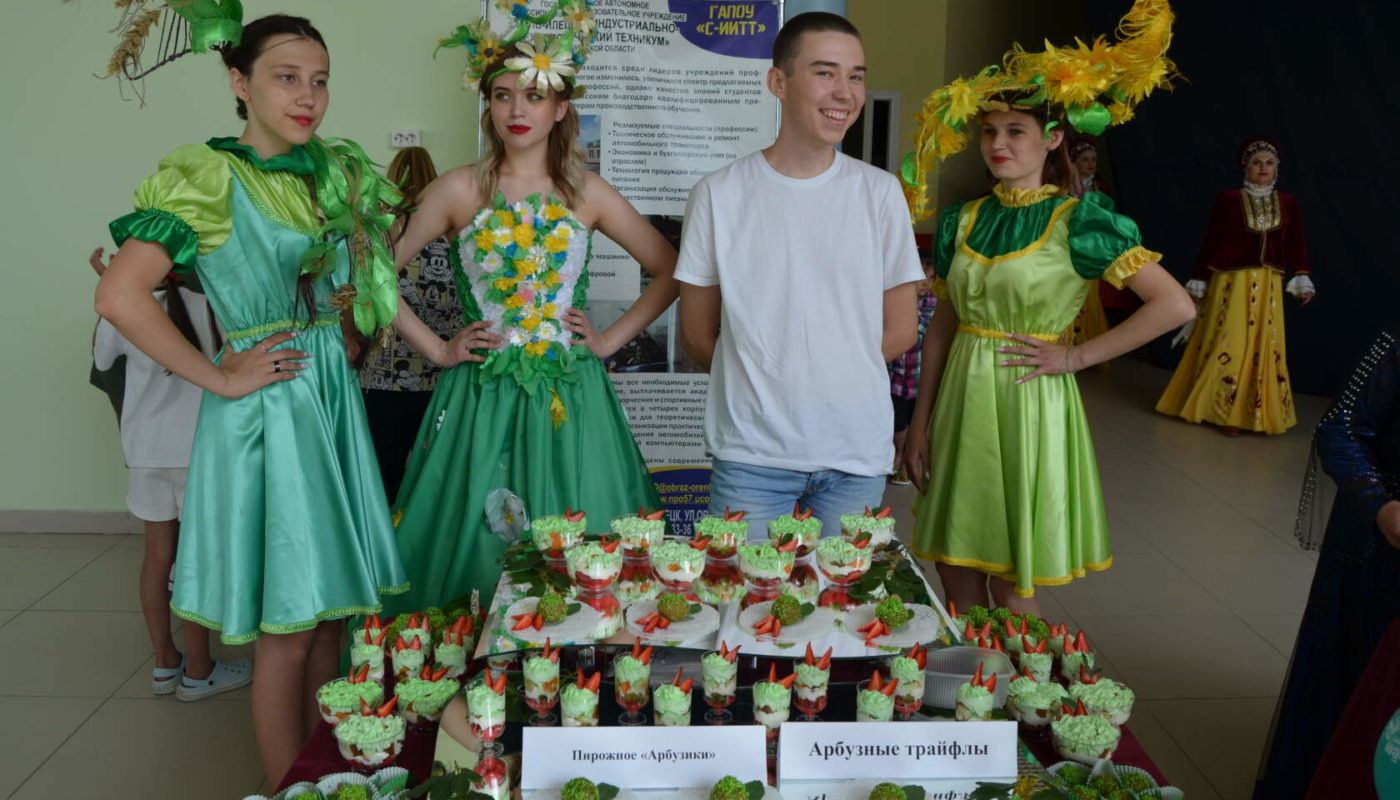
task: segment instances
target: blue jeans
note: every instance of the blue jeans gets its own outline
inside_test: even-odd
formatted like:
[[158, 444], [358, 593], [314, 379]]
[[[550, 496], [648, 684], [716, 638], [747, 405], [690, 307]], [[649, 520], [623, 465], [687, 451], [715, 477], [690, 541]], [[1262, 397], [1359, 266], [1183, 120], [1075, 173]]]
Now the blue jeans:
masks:
[[861, 512], [866, 506], [877, 507], [881, 502], [887, 476], [860, 476], [833, 470], [802, 472], [715, 459], [713, 463], [709, 511], [712, 516], [722, 514], [726, 507], [734, 511], [746, 510], [750, 541], [767, 541], [767, 522], [792, 511], [795, 502], [813, 510], [822, 523], [823, 536], [840, 535], [840, 515]]

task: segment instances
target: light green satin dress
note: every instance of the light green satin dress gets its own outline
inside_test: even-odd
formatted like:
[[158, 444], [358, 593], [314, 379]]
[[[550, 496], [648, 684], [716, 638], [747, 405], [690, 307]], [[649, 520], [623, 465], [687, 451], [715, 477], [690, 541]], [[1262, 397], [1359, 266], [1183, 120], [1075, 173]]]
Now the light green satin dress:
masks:
[[303, 148], [265, 162], [230, 138], [175, 150], [136, 191], [136, 212], [111, 223], [118, 245], [130, 237], [163, 245], [179, 272], [196, 271], [215, 315], [227, 334], [224, 352], [246, 350], [273, 333], [296, 328], [301, 335], [281, 347], [312, 354], [298, 378], [270, 385], [234, 400], [204, 393], [188, 473], [172, 602], [174, 613], [217, 631], [226, 644], [246, 643], [265, 633], [283, 634], [312, 629], [318, 621], [381, 610], [381, 595], [407, 590], [355, 374], [348, 365], [337, 313], [328, 302], [335, 287], [348, 281], [349, 263], [342, 246], [336, 271], [316, 285], [317, 317], [307, 329], [305, 312], [294, 322], [298, 263], [319, 224], [305, 179], [315, 167]]
[[519, 495], [532, 517], [563, 512], [566, 507], [586, 511], [590, 532], [606, 532], [611, 518], [662, 505], [602, 361], [561, 327], [564, 312], [586, 306], [592, 236], [561, 203], [533, 196], [509, 205], [499, 196], [455, 239], [451, 257], [465, 324], [487, 319], [506, 343], [483, 363], [466, 362], [442, 371], [412, 451], [394, 511], [400, 546], [413, 589], [389, 605], [404, 612], [444, 604], [475, 591], [489, 604], [501, 573], [500, 558], [508, 544], [487, 522], [487, 496], [497, 488]]
[[1014, 382], [1032, 369], [998, 366], [1014, 356], [998, 352], [1013, 331], [1055, 342], [1075, 318], [1094, 279], [1104, 278], [1120, 289], [1124, 279], [1158, 255], [1142, 249], [1137, 227], [1130, 219], [1108, 210], [1107, 198], [1094, 192], [1082, 199], [1059, 196], [1052, 185], [1037, 191], [1003, 193], [998, 185], [994, 194], [942, 212], [935, 248], [937, 275], [934, 291], [954, 307], [961, 323], [949, 350], [930, 425], [930, 482], [915, 503], [914, 551], [923, 558], [979, 570], [1014, 583], [1019, 596], [1033, 597], [1035, 585], [1063, 585], [1091, 570], [1104, 570], [1113, 563], [1099, 477], [1086, 415], [1072, 374], [1044, 375], [1022, 385]]

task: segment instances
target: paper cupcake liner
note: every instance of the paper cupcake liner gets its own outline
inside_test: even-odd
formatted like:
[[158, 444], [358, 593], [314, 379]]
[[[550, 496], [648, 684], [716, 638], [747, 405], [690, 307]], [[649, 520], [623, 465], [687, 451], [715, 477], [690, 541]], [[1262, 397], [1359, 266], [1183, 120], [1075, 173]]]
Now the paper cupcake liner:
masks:
[[[273, 800], [289, 800], [309, 794], [317, 798], [323, 798], [325, 795], [315, 783], [307, 782], [299, 782], [278, 793], [273, 796]], [[260, 795], [254, 797], [262, 798]]]
[[395, 766], [391, 766], [380, 770], [371, 776], [371, 782], [376, 788], [378, 795], [386, 798], [397, 792], [406, 790], [410, 774], [406, 768]]
[[317, 782], [316, 786], [324, 795], [330, 795], [342, 786], [351, 785], [372, 786], [372, 780], [367, 776], [351, 772], [342, 772], [324, 776]]

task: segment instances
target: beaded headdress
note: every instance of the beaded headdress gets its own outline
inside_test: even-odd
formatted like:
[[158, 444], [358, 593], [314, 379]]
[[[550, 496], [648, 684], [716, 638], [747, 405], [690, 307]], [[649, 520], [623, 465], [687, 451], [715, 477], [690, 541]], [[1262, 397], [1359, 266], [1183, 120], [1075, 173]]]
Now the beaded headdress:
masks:
[[1043, 52], [1030, 52], [1017, 45], [1004, 56], [1002, 64], [989, 66], [970, 79], [959, 78], [929, 94], [915, 120], [918, 127], [915, 150], [905, 157], [901, 171], [914, 221], [930, 217], [926, 182], [941, 160], [965, 149], [972, 135], [973, 123], [982, 112], [1033, 108], [1044, 105], [1063, 112], [1071, 128], [1095, 136], [1111, 125], [1119, 125], [1132, 119], [1136, 105], [1160, 87], [1169, 89], [1177, 68], [1165, 55], [1170, 43], [1174, 16], [1167, 0], [1136, 0], [1117, 28], [1118, 43], [1110, 44], [1102, 35], [1089, 44], [1076, 39], [1074, 47], [1056, 47], [1047, 41]]
[[[464, 88], [478, 86], [484, 92], [496, 77], [505, 72], [520, 72], [519, 86], [523, 89], [532, 85], [544, 92], [553, 90], [569, 97], [581, 96], [582, 88], [576, 86], [575, 73], [586, 61], [597, 33], [591, 0], [556, 0], [541, 14], [531, 14], [526, 0], [493, 0], [496, 6], [514, 22], [514, 27], [500, 36], [491, 30], [485, 17], [469, 24], [460, 26], [450, 35], [440, 41], [437, 49], [463, 47], [467, 54], [467, 66], [463, 79]], [[568, 25], [560, 34], [531, 33], [531, 27], [547, 25], [561, 16]], [[501, 66], [490, 74], [485, 73], [513, 45], [520, 54], [506, 59]]]
[[1092, 150], [1097, 152], [1097, 145], [1091, 140], [1087, 138], [1081, 138], [1073, 143], [1069, 148], [1068, 152], [1070, 160], [1073, 161], [1084, 152]]
[[1278, 142], [1268, 136], [1252, 136], [1244, 141], [1239, 148], [1239, 163], [1242, 168], [1247, 167], [1251, 158], [1257, 153], [1261, 151], [1271, 152], [1277, 159], [1281, 160], [1280, 149]]

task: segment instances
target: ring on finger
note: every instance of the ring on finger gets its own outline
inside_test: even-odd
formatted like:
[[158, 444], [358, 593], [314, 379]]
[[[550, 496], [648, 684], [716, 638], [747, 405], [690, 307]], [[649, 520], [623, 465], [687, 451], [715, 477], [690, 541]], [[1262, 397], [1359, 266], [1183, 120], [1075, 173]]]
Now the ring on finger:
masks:
[[273, 373], [282, 373], [283, 369], [280, 364], [280, 362], [274, 362], [273, 367]]

